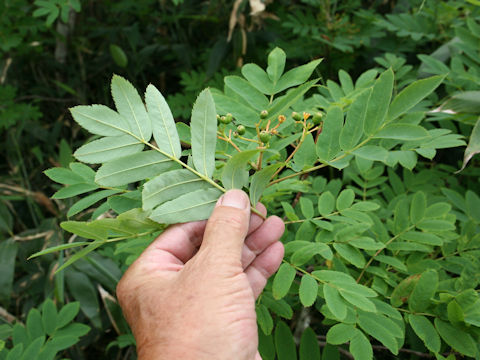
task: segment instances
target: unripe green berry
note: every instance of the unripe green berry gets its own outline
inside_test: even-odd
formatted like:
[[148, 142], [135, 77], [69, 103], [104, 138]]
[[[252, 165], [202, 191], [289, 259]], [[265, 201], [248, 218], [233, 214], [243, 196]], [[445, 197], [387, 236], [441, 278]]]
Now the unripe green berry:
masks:
[[225, 116], [227, 123], [230, 123], [233, 119], [233, 115], [231, 113], [227, 113]]
[[239, 135], [244, 135], [246, 131], [246, 130], [245, 126], [241, 125], [240, 124], [237, 128], [237, 131]]
[[298, 113], [296, 112], [292, 112], [292, 118], [296, 121], [300, 121], [302, 120], [302, 116]]
[[267, 117], [269, 114], [267, 110], [262, 110], [260, 114], [260, 118], [263, 119], [267, 118]]
[[312, 119], [313, 124], [318, 125], [321, 123], [322, 117], [323, 116], [322, 113], [318, 112], [315, 114], [314, 115]]
[[264, 143], [268, 143], [269, 142], [271, 138], [271, 134], [264, 130], [265, 131], [261, 131], [259, 136], [260, 140]]
[[234, 138], [238, 138], [239, 134], [238, 132], [234, 132], [233, 135]]
[[220, 122], [224, 124], [228, 124], [230, 121], [229, 122], [226, 116], [221, 116], [220, 118]]

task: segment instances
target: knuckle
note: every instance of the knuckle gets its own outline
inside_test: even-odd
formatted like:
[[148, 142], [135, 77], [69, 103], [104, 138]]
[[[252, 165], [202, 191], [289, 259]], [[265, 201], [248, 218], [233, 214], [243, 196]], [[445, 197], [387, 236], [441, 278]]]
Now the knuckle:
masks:
[[211, 218], [211, 226], [213, 231], [221, 230], [226, 231], [224, 230], [229, 229], [230, 231], [239, 232], [241, 233], [245, 231], [247, 226], [245, 214], [240, 211], [233, 211], [229, 209], [217, 214]]

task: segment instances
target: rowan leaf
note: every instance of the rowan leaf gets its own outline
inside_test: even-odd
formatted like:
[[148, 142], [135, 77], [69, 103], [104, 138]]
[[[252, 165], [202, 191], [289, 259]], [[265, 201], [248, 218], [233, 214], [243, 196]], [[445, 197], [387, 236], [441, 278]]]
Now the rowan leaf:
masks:
[[160, 91], [150, 84], [146, 89], [145, 98], [148, 114], [151, 120], [152, 126], [153, 137], [159, 149], [165, 153], [177, 158], [181, 158], [181, 148], [179, 136], [175, 124], [174, 118], [168, 105]]
[[111, 92], [118, 112], [128, 123], [133, 134], [134, 134], [141, 139], [148, 142], [152, 135], [152, 125], [144, 104], [140, 96], [134, 86], [127, 80], [117, 75], [114, 75], [111, 84]]
[[409, 110], [431, 93], [442, 83], [444, 76], [434, 76], [424, 79], [415, 81], [400, 92], [394, 99], [390, 105], [388, 113], [388, 121], [392, 121], [394, 120]]
[[209, 89], [204, 89], [199, 95], [193, 107], [191, 121], [191, 133], [193, 162], [197, 170], [204, 175], [210, 178], [213, 173], [215, 166], [215, 153], [217, 134], [217, 124], [215, 104]]
[[367, 107], [364, 125], [364, 132], [368, 135], [374, 134], [377, 130], [385, 121], [387, 114], [389, 105], [391, 100], [394, 82], [394, 74], [391, 68], [382, 73], [375, 82]]
[[426, 317], [422, 315], [417, 315], [411, 314], [407, 317], [412, 328], [416, 334], [424, 343], [427, 348], [434, 353], [439, 353], [441, 345], [441, 341], [439, 336], [434, 326]]
[[254, 207], [259, 200], [263, 192], [269, 183], [273, 174], [283, 165], [278, 163], [277, 164], [273, 164], [266, 167], [256, 172], [252, 177], [250, 187], [250, 202]]
[[97, 172], [95, 179], [96, 183], [105, 186], [119, 186], [153, 177], [166, 170], [172, 167], [173, 163], [170, 159], [158, 152], [153, 150], [149, 150], [110, 161], [102, 165]]
[[224, 167], [221, 178], [223, 185], [225, 189], [241, 189], [248, 184], [249, 174], [246, 166], [252, 157], [256, 155], [260, 150], [258, 149], [251, 149], [253, 150], [248, 150], [237, 153], [229, 159]]
[[204, 190], [198, 190], [186, 194], [164, 203], [156, 208], [149, 217], [153, 221], [163, 224], [171, 224], [202, 220], [207, 219], [210, 215], [218, 199], [222, 193], [219, 189], [215, 188]]
[[80, 105], [69, 109], [75, 121], [81, 126], [93, 134], [108, 136], [119, 136], [132, 133], [126, 119], [113, 110], [103, 105]]
[[134, 154], [142, 151], [145, 145], [130, 135], [122, 135], [120, 136], [110, 136], [95, 140], [82, 146], [74, 152], [74, 156], [79, 160], [86, 163], [104, 163], [125, 156]]
[[213, 186], [187, 169], [179, 169], [166, 172], [152, 179], [144, 184], [142, 192], [142, 202], [144, 210], [149, 210], [167, 201], [172, 200], [180, 196], [202, 189], [207, 189]]

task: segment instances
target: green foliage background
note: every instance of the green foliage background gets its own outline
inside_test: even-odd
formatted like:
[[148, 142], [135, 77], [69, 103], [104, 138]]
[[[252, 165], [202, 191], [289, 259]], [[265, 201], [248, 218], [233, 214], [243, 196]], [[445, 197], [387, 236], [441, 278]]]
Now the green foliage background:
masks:
[[[369, 111], [359, 95], [364, 88], [375, 93], [376, 75], [394, 73], [393, 99], [408, 85], [443, 79], [440, 86], [424, 86], [413, 109], [390, 105], [390, 115], [397, 109], [403, 126], [384, 132], [371, 148], [358, 146], [363, 129], [352, 129], [340, 138], [341, 150], [351, 153], [350, 163], [334, 163], [334, 155], [318, 149], [323, 138], [301, 135], [306, 125], [279, 128], [289, 141], [274, 137], [270, 146], [279, 153], [263, 159], [267, 168], [288, 159], [279, 177], [293, 177], [271, 184], [261, 197], [270, 212], [285, 217], [286, 260], [257, 303], [261, 354], [264, 359], [381, 359], [454, 358], [459, 354], [472, 358], [480, 358], [480, 301], [478, 294], [480, 279], [480, 168], [475, 154], [480, 151], [480, 4], [477, 0], [345, 1], [324, 0], [268, 1], [265, 8], [252, 13], [261, 2], [250, 1], [140, 0], [99, 1], [59, 0], [7, 0], [0, 3], [0, 167], [0, 359], [87, 359], [92, 358], [135, 359], [134, 341], [115, 301], [115, 286], [128, 265], [163, 227], [130, 210], [137, 197], [112, 197], [102, 204], [73, 197], [96, 189], [91, 168], [74, 162], [73, 151], [94, 138], [74, 121], [67, 108], [96, 103], [114, 108], [109, 88], [113, 73], [127, 79], [142, 93], [150, 82], [164, 95], [174, 117], [182, 144], [188, 144], [191, 109], [200, 91], [210, 85], [218, 114], [233, 113], [236, 122], [247, 126], [247, 136], [256, 137], [248, 114], [259, 114], [259, 108], [238, 107], [226, 86], [243, 76], [251, 86], [262, 92], [250, 63], [258, 64], [262, 70], [280, 60], [267, 55], [278, 46], [287, 53], [285, 71], [323, 57], [323, 61], [311, 72], [317, 83], [301, 80], [285, 97], [302, 94], [281, 111], [292, 122], [291, 111], [321, 113], [328, 119], [346, 115], [347, 123], [357, 109]], [[99, 240], [77, 221], [96, 220], [105, 230], [107, 225], [121, 230], [108, 239], [131, 239], [97, 248], [87, 240]], [[221, 166], [235, 152], [227, 143], [217, 145], [217, 167], [212, 178], [227, 182]], [[65, 250], [28, 260], [33, 253], [58, 244]], [[77, 187], [76, 193], [50, 181], [42, 172], [53, 167], [63, 167], [47, 174], [55, 181]], [[101, 219], [108, 209], [119, 215], [113, 224]], [[133, 217], [141, 224], [133, 233], [128, 221]], [[225, 138], [235, 126], [218, 127]], [[77, 259], [69, 268], [55, 274], [59, 267]], [[88, 244], [78, 255], [70, 247]], [[428, 130], [429, 142], [417, 134]], [[245, 143], [240, 144], [241, 151], [251, 151]], [[251, 158], [237, 163], [245, 166]]]

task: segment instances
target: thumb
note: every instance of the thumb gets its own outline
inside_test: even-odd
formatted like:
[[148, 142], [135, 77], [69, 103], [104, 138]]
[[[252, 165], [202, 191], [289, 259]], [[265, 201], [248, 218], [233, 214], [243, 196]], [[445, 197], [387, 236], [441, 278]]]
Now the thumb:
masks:
[[248, 197], [242, 190], [230, 190], [223, 195], [218, 201], [207, 223], [200, 251], [208, 250], [208, 253], [212, 254], [215, 260], [220, 259], [229, 263], [234, 262], [241, 261], [241, 255], [244, 241], [248, 231], [250, 215], [250, 206]]

